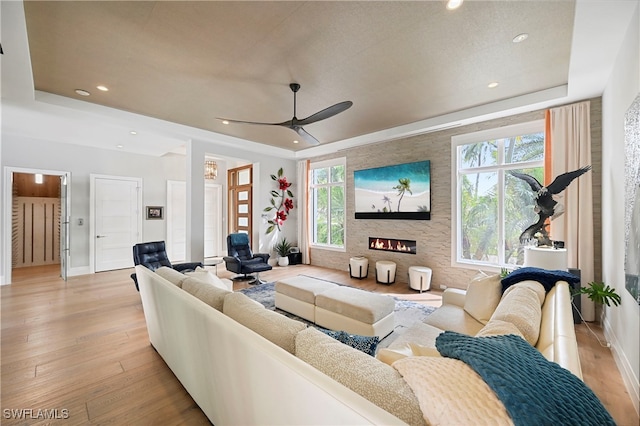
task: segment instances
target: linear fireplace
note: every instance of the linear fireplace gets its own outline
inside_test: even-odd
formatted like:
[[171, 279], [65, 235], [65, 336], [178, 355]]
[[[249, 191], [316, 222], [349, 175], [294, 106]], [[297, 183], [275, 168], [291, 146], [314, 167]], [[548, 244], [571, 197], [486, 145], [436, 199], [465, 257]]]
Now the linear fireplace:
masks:
[[373, 250], [377, 250], [388, 251], [412, 254], [416, 254], [416, 240], [407, 240], [384, 238], [369, 237], [369, 249]]

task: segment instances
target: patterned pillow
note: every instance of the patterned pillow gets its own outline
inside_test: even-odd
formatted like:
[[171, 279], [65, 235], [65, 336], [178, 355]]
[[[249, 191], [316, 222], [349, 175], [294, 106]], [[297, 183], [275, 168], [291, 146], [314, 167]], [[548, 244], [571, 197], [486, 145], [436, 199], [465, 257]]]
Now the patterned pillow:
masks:
[[321, 331], [339, 341], [342, 343], [359, 350], [371, 356], [375, 356], [377, 347], [380, 340], [378, 336], [365, 336], [350, 334], [343, 331], [334, 331], [326, 329], [321, 329]]

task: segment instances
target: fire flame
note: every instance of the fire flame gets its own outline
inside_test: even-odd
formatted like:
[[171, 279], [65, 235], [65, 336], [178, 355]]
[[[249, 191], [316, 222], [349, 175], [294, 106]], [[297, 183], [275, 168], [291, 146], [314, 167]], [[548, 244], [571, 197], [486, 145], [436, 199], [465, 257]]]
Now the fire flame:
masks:
[[384, 239], [376, 238], [375, 240], [371, 239], [370, 242], [370, 249], [385, 250], [405, 252], [412, 252], [411, 248], [399, 240]]

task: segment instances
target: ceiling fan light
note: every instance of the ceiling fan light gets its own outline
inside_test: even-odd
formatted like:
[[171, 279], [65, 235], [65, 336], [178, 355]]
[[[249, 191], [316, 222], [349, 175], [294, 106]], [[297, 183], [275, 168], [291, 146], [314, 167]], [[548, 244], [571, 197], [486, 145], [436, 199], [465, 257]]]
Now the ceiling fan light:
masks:
[[448, 0], [447, 3], [446, 8], [449, 10], [454, 10], [460, 7], [462, 4], [464, 0]]
[[90, 92], [87, 91], [82, 89], [75, 89], [75, 93], [82, 96], [90, 96]]
[[100, 85], [96, 86], [96, 88], [101, 91], [104, 91], [105, 92], [110, 90], [105, 86], [103, 85]]

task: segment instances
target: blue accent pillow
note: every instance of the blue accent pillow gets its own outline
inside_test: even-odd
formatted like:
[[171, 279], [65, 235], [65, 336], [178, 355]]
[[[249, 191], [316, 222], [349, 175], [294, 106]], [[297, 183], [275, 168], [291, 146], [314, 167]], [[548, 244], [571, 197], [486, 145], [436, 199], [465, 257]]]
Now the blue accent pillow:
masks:
[[580, 283], [580, 278], [579, 277], [566, 271], [560, 270], [549, 270], [533, 267], [523, 267], [512, 272], [501, 280], [502, 288], [502, 293], [510, 286], [522, 281], [529, 280], [537, 281], [542, 284], [546, 292], [550, 291], [555, 285], [557, 281], [565, 281], [571, 284]]
[[343, 331], [334, 331], [326, 329], [321, 329], [319, 330], [339, 341], [342, 343], [361, 351], [371, 356], [375, 356], [377, 347], [380, 340], [378, 336], [365, 336], [350, 334]]

